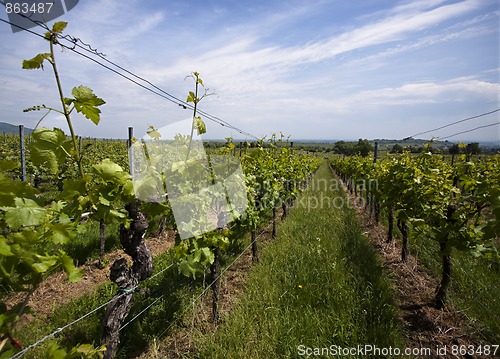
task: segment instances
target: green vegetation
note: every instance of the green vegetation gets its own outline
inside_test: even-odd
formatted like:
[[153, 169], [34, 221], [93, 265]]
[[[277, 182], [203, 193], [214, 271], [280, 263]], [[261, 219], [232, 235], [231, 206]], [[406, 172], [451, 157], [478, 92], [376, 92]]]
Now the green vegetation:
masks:
[[[106, 103], [85, 86], [76, 87], [71, 91], [72, 97], [65, 97], [56, 64], [54, 47], [68, 23], [57, 21], [44, 37], [51, 49], [23, 62], [23, 68], [30, 70], [43, 68], [44, 63], [51, 64], [62, 109], [34, 106], [24, 111], [46, 111], [39, 124], [52, 110], [64, 116], [70, 135], [58, 128], [36, 128], [27, 143], [35, 187], [39, 187], [42, 175], [56, 179], [57, 191], [42, 193], [27, 182], [20, 182], [2, 173], [16, 171], [20, 165], [15, 161], [13, 152], [2, 151], [0, 185], [0, 277], [2, 287], [0, 311], [1, 357], [24, 355], [31, 347], [23, 349], [15, 335], [22, 336], [15, 328], [26, 309], [28, 301], [39, 286], [53, 272], [64, 268], [70, 281], [78, 281], [82, 276], [74, 262], [87, 261], [95, 255], [96, 231], [98, 224], [100, 236], [106, 226], [115, 231], [120, 227], [120, 244], [134, 262], [131, 267], [123, 257], [112, 264], [110, 277], [119, 287], [121, 294], [108, 308], [104, 321], [100, 348], [85, 345], [72, 348], [51, 346], [46, 356], [51, 358], [70, 357], [76, 351], [86, 356], [92, 355], [114, 357], [120, 341], [120, 329], [131, 308], [132, 299], [138, 284], [152, 275], [153, 269], [151, 255], [143, 241], [149, 225], [146, 217], [173, 220], [172, 211], [165, 199], [166, 193], [166, 178], [176, 184], [175, 189], [169, 188], [168, 203], [176, 202], [186, 213], [185, 219], [176, 223], [177, 235], [174, 255], [179, 272], [186, 276], [204, 276], [210, 265], [212, 279], [217, 276], [221, 256], [230, 246], [229, 229], [211, 230], [208, 216], [215, 213], [220, 223], [222, 208], [229, 195], [220, 191], [221, 186], [202, 186], [208, 181], [215, 182], [239, 178], [239, 187], [231, 193], [242, 198], [231, 204], [231, 214], [241, 218], [239, 224], [256, 229], [262, 215], [272, 209], [275, 215], [280, 198], [293, 198], [298, 193], [299, 185], [315, 167], [316, 159], [275, 145], [275, 135], [266, 151], [261, 145], [248, 157], [245, 178], [237, 160], [230, 161], [229, 155], [234, 146], [231, 141], [216, 155], [227, 155], [224, 159], [212, 157], [212, 168], [202, 172], [195, 152], [204, 150], [193, 141], [194, 130], [201, 134], [206, 131], [204, 122], [197, 114], [197, 104], [209, 93], [199, 94], [198, 90], [205, 85], [196, 71], [190, 75], [195, 81], [195, 92], [189, 92], [186, 103], [194, 103], [191, 135], [177, 134], [174, 140], [176, 151], [167, 151], [160, 133], [151, 126], [148, 132], [154, 142], [154, 149], [147, 152], [146, 161], [133, 162], [144, 176], [133, 183], [127, 170], [122, 142], [115, 142], [115, 151], [99, 151], [106, 156], [92, 156], [92, 144], [85, 143], [75, 134], [71, 117], [76, 111], [97, 125], [100, 121], [100, 107]], [[14, 292], [22, 293], [26, 298], [9, 307], [4, 303], [5, 294]], [[130, 145], [135, 151], [143, 150], [144, 142], [132, 139]], [[80, 335], [77, 340], [85, 339], [98, 346], [96, 338]], [[107, 243], [114, 247], [119, 241], [115, 234]], [[75, 307], [84, 310], [86, 298]], [[200, 191], [204, 191], [206, 200], [199, 202]], [[166, 155], [171, 156], [170, 166], [164, 161]], [[83, 218], [95, 224], [82, 224]], [[103, 236], [99, 248], [104, 249]], [[239, 171], [231, 171], [230, 164]], [[193, 209], [193, 204], [201, 205]]]
[[[339, 210], [325, 206], [321, 208], [307, 208], [301, 204], [313, 203], [320, 198], [345, 198], [342, 193], [313, 185], [302, 194], [287, 220], [279, 226], [277, 239], [265, 248], [261, 262], [251, 273], [244, 296], [216, 334], [199, 338], [202, 348], [198, 358], [289, 358], [298, 357], [298, 346], [312, 347], [347, 346], [369, 343], [387, 347], [402, 346], [401, 333], [397, 318], [397, 312], [392, 301], [392, 291], [369, 243], [361, 233], [354, 211], [345, 206]], [[326, 165], [322, 165], [313, 180], [313, 184], [323, 180], [334, 180]]]
[[448, 299], [469, 317], [487, 342], [498, 342], [500, 307], [497, 294], [500, 290], [498, 279], [500, 268], [499, 244], [500, 226], [500, 156], [492, 156], [473, 162], [465, 154], [453, 165], [442, 160], [440, 155], [425, 153], [415, 156], [403, 153], [373, 163], [360, 157], [355, 157], [333, 160], [333, 165], [354, 193], [362, 195], [368, 203], [373, 199], [371, 206], [376, 214], [381, 207], [380, 215], [387, 215], [388, 241], [392, 239], [393, 228], [396, 223], [402, 238], [402, 262], [406, 260], [409, 251], [414, 254], [442, 278], [433, 301], [436, 308], [444, 307]]
[[[195, 160], [205, 149], [192, 136], [206, 132], [206, 125], [197, 113], [197, 104], [208, 95], [197, 71], [189, 75], [195, 82], [195, 91], [190, 91], [185, 103], [193, 103], [191, 135], [179, 135], [168, 141], [152, 126], [148, 132], [154, 144], [146, 151], [146, 142], [132, 139], [129, 144], [134, 150], [144, 150], [145, 161], [135, 158], [134, 167], [145, 176], [132, 183], [123, 140], [106, 143], [80, 139], [74, 132], [71, 116], [79, 113], [97, 125], [104, 101], [85, 86], [74, 87], [69, 98], [64, 96], [53, 50], [68, 23], [57, 21], [44, 37], [51, 49], [23, 62], [23, 69], [39, 69], [51, 65], [56, 82], [61, 109], [36, 105], [24, 111], [48, 111], [56, 112], [65, 117], [70, 136], [60, 129], [37, 128], [26, 138], [29, 182], [20, 183], [15, 136], [5, 136], [0, 148], [0, 298], [0, 358], [25, 355], [19, 340], [28, 343], [49, 332], [59, 333], [58, 328], [71, 328], [54, 341], [34, 349], [28, 356], [55, 358], [103, 355], [129, 357], [145, 349], [158, 335], [162, 337], [190, 308], [191, 299], [203, 290], [200, 281], [210, 272], [209, 280], [215, 283], [221, 268], [239, 253], [248, 239], [272, 215], [273, 223], [281, 206], [284, 218], [292, 200], [299, 204], [279, 230], [280, 234], [261, 256], [262, 261], [252, 272], [246, 294], [214, 338], [197, 335], [201, 357], [284, 357], [296, 357], [302, 348], [338, 346], [345, 347], [368, 343], [380, 347], [401, 346], [402, 339], [390, 287], [370, 245], [361, 233], [355, 216], [339, 189], [320, 185], [334, 180], [325, 162], [315, 178], [319, 186], [312, 186], [297, 200], [300, 190], [321, 161], [273, 135], [267, 142], [242, 143], [239, 153], [230, 137], [223, 146], [208, 146], [212, 168]], [[482, 298], [475, 303], [467, 293], [474, 292], [472, 277], [458, 275], [454, 300], [480, 324], [485, 335], [496, 340], [498, 331], [487, 312], [497, 311], [498, 303], [484, 288], [495, 288], [494, 279], [498, 273], [498, 219], [500, 215], [499, 156], [471, 163], [471, 155], [481, 152], [477, 142], [463, 147], [467, 158], [456, 168], [428, 152], [413, 157], [402, 151], [415, 149], [395, 144], [391, 150], [402, 155], [384, 166], [374, 166], [368, 157], [374, 148], [367, 139], [352, 143], [340, 141], [328, 148], [336, 153], [360, 157], [338, 160], [336, 169], [351, 177], [351, 188], [358, 189], [358, 180], [379, 180], [383, 185], [373, 195], [390, 212], [394, 211], [405, 243], [402, 260], [405, 260], [409, 229], [435, 241], [418, 247], [431, 268], [440, 258], [443, 264], [442, 279], [436, 299], [438, 308], [444, 305], [451, 275], [449, 266], [452, 251], [463, 250], [483, 257], [469, 273], [493, 272], [481, 282]], [[110, 277], [118, 286], [107, 282], [95, 291], [57, 309], [50, 318], [37, 317], [28, 325], [21, 319], [35, 290], [53, 272], [64, 269], [70, 281], [78, 281], [82, 276], [74, 261], [81, 264], [102, 253], [97, 240], [107, 226], [107, 249], [117, 248], [119, 242], [134, 262], [131, 267], [124, 257], [113, 263]], [[176, 245], [171, 253], [161, 255], [154, 261], [158, 269], [174, 263], [164, 275], [144, 283], [153, 273], [152, 257], [143, 241], [149, 226], [147, 218], [155, 224], [148, 230], [166, 225], [177, 230]], [[172, 205], [177, 199], [188, 216], [174, 224]], [[217, 285], [213, 285], [213, 318], [218, 323]], [[230, 176], [239, 185], [228, 191], [204, 183], [228, 185]], [[5, 295], [18, 292], [17, 303], [9, 307], [4, 302]], [[83, 321], [90, 308], [101, 306], [95, 320]], [[464, 273], [470, 259], [460, 256], [457, 263]], [[128, 314], [142, 317], [129, 326], [123, 323]], [[229, 211], [234, 216], [235, 228], [226, 227]], [[117, 297], [105, 312], [102, 304], [118, 293]], [[196, 206], [202, 191], [208, 199]], [[165, 151], [167, 143], [175, 145], [176, 151]], [[427, 152], [439, 151], [430, 145], [422, 148]], [[213, 230], [213, 217], [217, 219], [217, 230]], [[165, 184], [174, 178], [174, 188]], [[434, 254], [425, 252], [434, 245]], [[459, 154], [461, 147], [449, 149]]]
[[[452, 279], [448, 298], [451, 305], [462, 312], [473, 325], [486, 343], [500, 343], [500, 300], [498, 294], [500, 290], [500, 284], [498, 279], [500, 275], [500, 267], [498, 263], [484, 258], [471, 257], [468, 252], [453, 251], [452, 274]], [[414, 238], [410, 243], [412, 250], [412, 254], [416, 257], [437, 276], [441, 273], [441, 260], [437, 243], [431, 243]]]
[[[100, 233], [99, 223], [94, 221], [88, 222], [81, 226], [79, 232], [72, 241], [66, 243], [63, 247], [67, 254], [76, 261], [77, 265], [80, 265], [97, 259], [100, 253], [100, 245], [99, 241]], [[109, 252], [120, 247], [120, 244], [118, 235], [119, 227], [115, 222], [106, 227], [105, 236], [105, 252]]]

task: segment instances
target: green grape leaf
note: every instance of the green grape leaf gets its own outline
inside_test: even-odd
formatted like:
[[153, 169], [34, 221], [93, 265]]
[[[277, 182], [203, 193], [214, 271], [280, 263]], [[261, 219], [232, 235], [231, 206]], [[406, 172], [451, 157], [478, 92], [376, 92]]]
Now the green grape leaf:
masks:
[[[132, 183], [133, 194], [135, 194], [137, 198], [144, 199], [151, 197], [153, 198], [157, 198], [162, 195], [164, 191], [160, 190], [162, 188], [159, 179], [153, 176], [148, 176], [142, 179], [136, 180]], [[127, 181], [126, 187], [130, 190], [130, 186]]]
[[98, 199], [100, 204], [108, 207], [111, 205], [111, 202], [107, 199], [101, 195], [100, 195]]
[[186, 100], [186, 102], [195, 102], [196, 98], [194, 92], [190, 91]]
[[91, 176], [86, 174], [83, 178], [75, 179], [66, 179], [63, 184], [63, 191], [61, 195], [62, 198], [71, 198], [85, 194], [87, 191], [86, 187], [91, 180]]
[[148, 135], [152, 138], [156, 140], [159, 140], [161, 138], [161, 134], [152, 126], [150, 126], [148, 131], [147, 132]]
[[55, 33], [62, 33], [62, 32], [66, 27], [68, 23], [63, 21], [55, 22], [52, 28], [52, 32]]
[[32, 134], [32, 138], [34, 141], [28, 145], [28, 150], [29, 148], [32, 163], [36, 166], [45, 166], [51, 174], [57, 174], [60, 165], [62, 165], [66, 160], [72, 146], [70, 141], [62, 130], [55, 128], [51, 130], [47, 128], [36, 129]]
[[53, 343], [47, 350], [45, 354], [45, 357], [49, 359], [66, 359], [68, 354], [65, 349], [61, 348], [57, 343]]
[[23, 226], [35, 226], [41, 224], [46, 217], [47, 211], [45, 208], [41, 207], [34, 201], [30, 199], [20, 198], [15, 198], [15, 207], [6, 207], [2, 208], [5, 212], [5, 221], [9, 227], [14, 228], [19, 228]]
[[64, 223], [63, 222], [53, 223], [50, 229], [50, 239], [53, 243], [58, 244], [62, 244], [66, 243], [76, 236], [76, 230], [72, 222], [68, 222]]
[[44, 273], [48, 271], [56, 265], [58, 261], [56, 256], [46, 256], [36, 255], [36, 260], [37, 258], [38, 262], [32, 264], [31, 266], [36, 272], [40, 273]]
[[19, 167], [19, 163], [17, 161], [1, 160], [0, 161], [0, 171], [2, 172], [6, 172], [14, 170], [18, 168]]
[[4, 359], [11, 358], [14, 354], [14, 349], [9, 349], [5, 351], [0, 354], [0, 359]]
[[127, 172], [123, 171], [122, 167], [112, 161], [108, 159], [104, 159], [101, 163], [97, 164], [92, 167], [92, 172], [98, 176], [105, 182], [110, 182], [116, 184], [124, 184], [130, 179], [130, 175]]
[[65, 104], [68, 105], [73, 104], [78, 113], [82, 113], [86, 118], [90, 119], [93, 123], [97, 125], [100, 121], [100, 115], [101, 111], [97, 107], [102, 105], [106, 103], [104, 100], [96, 96], [91, 89], [85, 86], [74, 87], [72, 91], [73, 99], [65, 98]]
[[89, 358], [93, 358], [97, 357], [99, 358], [103, 357], [101, 353], [106, 351], [106, 347], [104, 345], [95, 349], [92, 344], [82, 344], [72, 349], [69, 353], [69, 357], [72, 358], [82, 358], [80, 357]]
[[25, 69], [37, 69], [42, 68], [43, 70], [43, 61], [46, 60], [50, 60], [50, 56], [51, 57], [50, 53], [40, 53], [33, 58], [29, 60], [24, 60], [22, 64], [22, 68]]
[[5, 237], [4, 236], [0, 236], [0, 255], [7, 256], [12, 256], [13, 254], [10, 249], [10, 247]]
[[206, 133], [206, 125], [202, 119], [198, 116], [196, 116], [194, 120], [195, 120], [195, 126], [198, 131], [199, 136], [200, 135]]
[[30, 228], [26, 228], [20, 232], [11, 233], [8, 237], [12, 242], [17, 243], [10, 247], [16, 257], [18, 255], [17, 250], [20, 249], [18, 245], [17, 244], [27, 245], [30, 246], [34, 244], [39, 241], [38, 233], [37, 233]]
[[182, 260], [179, 264], [178, 270], [180, 271], [178, 272], [182, 274], [187, 277], [193, 276], [191, 277], [196, 278], [196, 269], [192, 266], [191, 266], [189, 262], [185, 260]]
[[135, 195], [134, 188], [134, 182], [132, 181], [127, 181], [123, 187], [122, 192], [123, 196], [128, 197], [132, 197]]
[[46, 33], [45, 31], [44, 38], [44, 39], [50, 41], [52, 39], [53, 35], [51, 31], [47, 31]]
[[109, 212], [110, 215], [116, 218], [121, 219], [127, 218], [127, 214], [124, 212], [117, 210], [111, 209]]
[[81, 271], [77, 268], [75, 266], [72, 258], [63, 252], [61, 252], [59, 260], [64, 270], [68, 276], [69, 283], [70, 282], [76, 282], [81, 280], [82, 279], [82, 275]]
[[213, 252], [210, 248], [206, 247], [204, 247], [200, 249], [200, 253], [204, 258], [204, 262], [211, 264], [213, 264], [214, 260], [215, 260], [215, 256]]

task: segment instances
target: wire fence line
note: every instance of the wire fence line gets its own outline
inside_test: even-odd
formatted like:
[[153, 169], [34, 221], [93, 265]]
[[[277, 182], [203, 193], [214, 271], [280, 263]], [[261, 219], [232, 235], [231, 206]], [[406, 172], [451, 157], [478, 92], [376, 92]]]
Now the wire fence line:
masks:
[[[189, 109], [193, 110], [194, 106], [187, 102], [182, 100], [157, 86], [150, 81], [121, 66], [106, 58], [104, 54], [78, 38], [68, 35], [56, 34], [57, 39], [67, 41], [72, 45], [66, 45], [58, 41], [60, 46], [96, 63], [106, 69], [126, 79], [136, 85], [161, 97], [185, 109]], [[209, 120], [222, 126], [232, 129], [245, 136], [258, 140], [258, 137], [237, 127], [218, 117], [204, 111], [198, 108], [198, 112]], [[76, 50], [76, 46], [96, 56], [129, 75], [147, 84], [148, 86], [142, 84], [121, 72], [116, 70], [96, 59], [90, 56], [84, 54]], [[32, 34], [45, 39], [43, 35], [6, 20], [0, 19], [1, 21], [26, 31]], [[51, 31], [45, 23], [33, 20], [23, 14], [19, 14], [45, 30]]]
[[[76, 319], [54, 330], [54, 331], [38, 340], [12, 356], [10, 359], [22, 358], [29, 350], [34, 348], [68, 328], [97, 312], [111, 303], [128, 293], [124, 292], [115, 296], [106, 302]], [[257, 239], [261, 237], [272, 223], [265, 227], [261, 233], [234, 259], [229, 266], [222, 270], [215, 280], [207, 286], [199, 296], [193, 301], [192, 305], [202, 297], [211, 287], [230, 267], [234, 265], [239, 258], [246, 252]], [[162, 299], [166, 295], [164, 293], [147, 306], [132, 318], [118, 330], [122, 330], [149, 310], [155, 304]], [[172, 263], [160, 271], [139, 284], [128, 291], [135, 291], [138, 287], [151, 280], [157, 277], [176, 264]], [[182, 313], [181, 318], [190, 307], [189, 305]], [[168, 331], [175, 321], [175, 319], [167, 329]], [[229, 228], [234, 228], [234, 225]], [[164, 334], [165, 330], [160, 336]]]
[[478, 126], [474, 128], [458, 132], [448, 136], [442, 137], [439, 139], [441, 140], [457, 136], [458, 135], [467, 133], [472, 132], [477, 130], [494, 126], [499, 125], [500, 125], [500, 120], [499, 122], [491, 123], [486, 125]]
[[177, 320], [185, 315], [188, 310], [193, 306], [194, 308], [195, 303], [200, 299], [201, 299], [217, 280], [219, 280], [221, 276], [235, 264], [241, 257], [253, 244], [259, 238], [265, 233], [272, 224], [271, 222], [264, 228], [260, 234], [256, 236], [254, 240], [250, 242], [250, 243], [231, 263], [219, 273], [219, 275], [209, 284], [205, 288], [202, 293], [197, 296], [182, 312], [180, 316], [173, 320], [167, 328], [158, 335], [158, 337], [162, 337], [166, 332], [170, 330]]
[[[440, 130], [454, 125], [468, 121], [485, 116], [495, 113], [499, 111], [500, 111], [500, 108], [494, 110], [477, 115], [466, 118], [458, 121], [452, 122], [448, 124], [429, 130], [418, 133], [411, 136], [409, 136], [409, 138], [413, 138], [417, 136]], [[446, 138], [454, 136], [455, 135], [450, 135], [452, 136], [444, 137]]]
[[[21, 351], [12, 356], [11, 359], [20, 358], [27, 352], [32, 349], [49, 339], [60, 333], [64, 330], [72, 326], [100, 310], [114, 301], [129, 293], [123, 293], [116, 295], [111, 299], [85, 314], [69, 323], [63, 326], [58, 328], [51, 333], [47, 335], [25, 348]], [[156, 277], [163, 273], [174, 265], [176, 263], [173, 263], [168, 266], [139, 284], [129, 291], [135, 291], [139, 286]]]

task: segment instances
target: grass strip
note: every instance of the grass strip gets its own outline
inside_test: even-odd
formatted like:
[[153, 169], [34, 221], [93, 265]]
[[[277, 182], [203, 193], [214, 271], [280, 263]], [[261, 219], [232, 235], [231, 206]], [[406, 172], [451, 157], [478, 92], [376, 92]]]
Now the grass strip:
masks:
[[197, 338], [200, 349], [197, 358], [299, 358], [308, 349], [323, 348], [323, 355], [331, 354], [331, 346], [346, 348], [361, 345], [371, 345], [383, 348], [403, 346], [403, 340], [390, 285], [375, 254], [368, 241], [362, 234], [354, 212], [349, 206], [338, 182], [333, 178], [325, 161], [306, 190], [297, 201], [287, 220], [279, 226], [278, 237], [263, 250], [260, 264], [256, 266], [250, 275], [245, 293], [236, 307], [229, 315], [215, 335], [210, 334]]

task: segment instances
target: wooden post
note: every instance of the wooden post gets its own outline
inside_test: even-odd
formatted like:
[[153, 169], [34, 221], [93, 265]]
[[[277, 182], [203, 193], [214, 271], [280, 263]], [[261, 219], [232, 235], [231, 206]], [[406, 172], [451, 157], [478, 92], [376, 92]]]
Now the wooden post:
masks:
[[212, 284], [211, 282], [211, 287], [213, 296], [212, 305], [212, 309], [213, 319], [214, 323], [218, 324], [220, 319], [219, 314], [218, 306], [219, 296], [219, 267], [220, 249], [215, 247], [214, 254], [214, 261], [211, 265], [210, 269]]
[[133, 127], [129, 127], [128, 130], [128, 140], [127, 144], [128, 148], [129, 164], [129, 172], [132, 177], [134, 172], [133, 157], [133, 147], [132, 149], [133, 141]]
[[256, 235], [256, 231], [254, 229], [251, 231], [252, 255], [252, 261], [255, 263], [259, 261], [258, 258], [258, 251]]
[[402, 262], [407, 262], [407, 260], [409, 252], [408, 248], [409, 228], [407, 222], [404, 220], [398, 219], [397, 223], [398, 227], [399, 228], [402, 235], [402, 243], [401, 258]]
[[26, 182], [26, 167], [25, 154], [24, 133], [24, 127], [23, 125], [19, 125], [20, 145], [20, 151], [21, 171], [21, 178], [22, 182]]
[[99, 258], [98, 267], [103, 270], [104, 266], [105, 244], [105, 235], [106, 225], [102, 219], [101, 219], [99, 223], [100, 224], [99, 229], [100, 227], [100, 243]]
[[[372, 216], [376, 211], [377, 204], [376, 203], [375, 204], [373, 191], [370, 184], [370, 201], [369, 199], [370, 205], [370, 219]], [[376, 164], [378, 155], [378, 142], [375, 142], [374, 147], [374, 154], [373, 163]], [[378, 221], [376, 218], [376, 222], [378, 223]], [[376, 215], [375, 215], [376, 217], [378, 216]]]
[[276, 237], [276, 219], [277, 209], [275, 204], [273, 204], [272, 215], [272, 238], [275, 239]]

